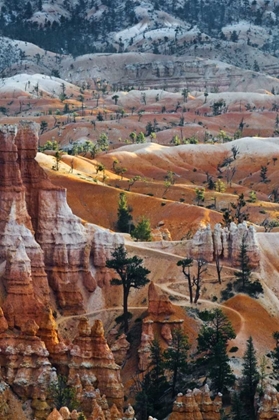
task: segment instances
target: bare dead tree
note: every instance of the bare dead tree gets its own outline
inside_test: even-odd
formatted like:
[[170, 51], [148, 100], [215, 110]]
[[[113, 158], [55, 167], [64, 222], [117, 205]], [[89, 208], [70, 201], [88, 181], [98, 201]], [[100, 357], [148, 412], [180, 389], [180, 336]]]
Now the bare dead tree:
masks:
[[[200, 296], [200, 292], [202, 283], [202, 275], [207, 269], [207, 262], [203, 259], [198, 259], [197, 262], [197, 274], [192, 276], [191, 269], [192, 265], [193, 267], [193, 259], [191, 258], [187, 258], [179, 261], [178, 260], [177, 265], [182, 267], [182, 271], [184, 275], [188, 282], [189, 295], [190, 303], [197, 303]], [[195, 289], [195, 297], [194, 294], [194, 287]]]
[[196, 288], [195, 293], [194, 303], [196, 304], [198, 301], [200, 297], [200, 291], [202, 283], [202, 274], [206, 272], [207, 270], [207, 263], [206, 261], [202, 259], [198, 259], [197, 262], [197, 275], [195, 276], [193, 276], [193, 286], [197, 287]]
[[187, 258], [177, 262], [177, 266], [181, 266], [182, 267], [182, 271], [184, 275], [188, 282], [189, 296], [190, 302], [192, 305], [193, 301], [193, 284], [191, 276], [191, 268], [193, 264], [193, 259], [191, 258]]
[[226, 171], [226, 177], [227, 185], [228, 183], [231, 187], [232, 180], [236, 172], [236, 168], [234, 167], [229, 166]]
[[221, 275], [221, 270], [222, 272], [223, 267], [220, 262], [220, 257], [217, 251], [215, 257], [215, 262], [216, 268], [218, 279], [219, 284], [223, 283], [222, 282]]

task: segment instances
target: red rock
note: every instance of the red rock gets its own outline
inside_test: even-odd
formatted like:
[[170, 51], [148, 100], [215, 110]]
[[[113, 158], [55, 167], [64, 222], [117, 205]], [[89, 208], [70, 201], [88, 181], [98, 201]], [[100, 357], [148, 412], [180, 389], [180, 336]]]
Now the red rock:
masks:
[[37, 298], [35, 296], [31, 274], [31, 267], [30, 260], [27, 255], [23, 241], [19, 239], [17, 244], [17, 248], [9, 252], [4, 275], [4, 283], [7, 295], [6, 299], [2, 307], [4, 313], [10, 328], [17, 327], [21, 328], [28, 320], [32, 319], [36, 320], [40, 318], [40, 314], [43, 309], [43, 303]]
[[209, 390], [207, 385], [204, 390], [199, 390], [195, 389], [194, 391], [188, 390], [187, 395], [178, 394], [173, 406], [173, 410], [169, 418], [171, 420], [182, 420], [187, 418], [187, 420], [220, 420], [221, 416], [220, 412], [222, 407], [221, 394], [216, 397], [214, 401], [212, 401], [209, 395]]
[[150, 282], [150, 284], [148, 290], [148, 303], [149, 301], [148, 309], [148, 313], [152, 315], [156, 315], [157, 316], [162, 314], [166, 315], [170, 315], [174, 313], [174, 311], [173, 306], [168, 297], [168, 296], [159, 291], [159, 287], [158, 289], [153, 282]]
[[5, 319], [3, 311], [1, 307], [0, 308], [0, 334], [4, 332], [8, 329], [8, 324], [6, 319]]
[[114, 343], [114, 344], [110, 346], [112, 352], [116, 363], [121, 366], [124, 362], [126, 360], [127, 354], [130, 348], [130, 344], [127, 340], [126, 338], [127, 338], [125, 334], [122, 334]]
[[63, 420], [63, 418], [60, 414], [58, 410], [55, 407], [52, 412], [51, 412], [47, 418], [47, 420]]
[[101, 321], [96, 320], [91, 330], [90, 336], [88, 336], [88, 326], [86, 322], [83, 318], [80, 322], [79, 333], [80, 335], [75, 338], [73, 342], [73, 347], [70, 352], [71, 357], [69, 364], [69, 377], [72, 382], [78, 373], [83, 389], [90, 387], [92, 389], [86, 393], [94, 392], [94, 388], [98, 382], [98, 387], [102, 393], [106, 395], [107, 400], [111, 404], [115, 403], [118, 408], [122, 409], [124, 396], [123, 387], [120, 376], [120, 367], [115, 363], [113, 355], [105, 339], [103, 327]]

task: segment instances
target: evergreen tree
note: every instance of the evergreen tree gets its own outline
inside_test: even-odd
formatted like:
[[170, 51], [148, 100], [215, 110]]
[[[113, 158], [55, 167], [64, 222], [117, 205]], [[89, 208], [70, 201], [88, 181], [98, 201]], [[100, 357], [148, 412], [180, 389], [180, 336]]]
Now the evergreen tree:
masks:
[[236, 336], [231, 323], [225, 314], [218, 308], [211, 311], [206, 311], [205, 314], [207, 320], [206, 325], [202, 326], [198, 336], [198, 352], [205, 352], [207, 356], [213, 356], [215, 347], [216, 347], [220, 341], [227, 345], [228, 340], [232, 339]]
[[235, 381], [235, 377], [232, 372], [231, 368], [229, 364], [229, 358], [226, 351], [226, 344], [222, 340], [218, 340], [220, 341], [214, 346], [211, 358], [210, 359], [210, 363], [209, 376], [211, 380], [212, 386], [211, 384], [211, 389], [219, 392], [224, 393], [229, 386], [233, 385]]
[[62, 406], [67, 406], [71, 411], [78, 407], [78, 404], [76, 396], [76, 389], [68, 385], [66, 376], [58, 375], [57, 379], [50, 383], [49, 390], [49, 396], [54, 406], [59, 410]]
[[164, 360], [164, 365], [166, 369], [170, 372], [171, 377], [171, 381], [172, 397], [175, 396], [179, 386], [183, 386], [184, 377], [188, 371], [188, 365], [187, 361], [189, 348], [188, 339], [187, 335], [183, 333], [182, 329], [178, 328], [172, 331], [172, 344], [169, 348], [165, 350], [163, 354]]
[[198, 352], [203, 353], [207, 372], [212, 382], [212, 388], [215, 390], [223, 393], [226, 389], [234, 383], [235, 379], [229, 364], [229, 359], [226, 352], [227, 344], [228, 340], [235, 338], [235, 333], [230, 322], [220, 309], [215, 309], [211, 312], [205, 311], [203, 315], [207, 320], [206, 325], [203, 325], [198, 336]]
[[127, 253], [123, 245], [118, 246], [112, 254], [113, 258], [106, 260], [106, 267], [110, 268], [115, 270], [119, 277], [111, 279], [111, 284], [116, 285], [122, 285], [123, 291], [123, 316], [124, 332], [127, 333], [128, 331], [128, 298], [131, 288], [135, 288], [137, 289], [141, 288], [149, 282], [147, 275], [151, 272], [142, 265], [143, 260], [136, 256], [128, 257]]
[[240, 269], [239, 270], [234, 272], [234, 274], [237, 280], [237, 284], [239, 281], [241, 285], [240, 290], [244, 292], [246, 291], [248, 283], [249, 284], [250, 283], [251, 275], [250, 259], [247, 253], [247, 246], [245, 242], [245, 238], [243, 235], [240, 251], [238, 257], [238, 261]]
[[239, 195], [236, 203], [231, 203], [231, 207], [235, 210], [233, 218], [237, 223], [241, 223], [244, 221], [249, 219], [249, 214], [246, 209], [244, 209], [246, 205], [246, 202], [244, 198], [244, 194], [243, 193], [239, 194]]
[[[151, 344], [150, 351], [151, 350], [149, 372], [145, 376], [141, 384], [141, 388], [140, 392], [136, 396], [136, 407], [137, 417], [139, 414], [141, 419], [147, 419], [149, 415], [157, 417], [162, 410], [162, 403], [161, 399], [165, 392], [169, 386], [166, 379], [164, 368], [164, 363], [163, 354], [158, 340], [155, 338]], [[146, 406], [142, 407], [143, 403]]]
[[241, 393], [242, 398], [245, 406], [249, 414], [251, 419], [255, 418], [254, 402], [255, 392], [256, 394], [257, 385], [259, 381], [259, 374], [257, 368], [256, 352], [254, 348], [253, 341], [251, 335], [247, 341], [247, 347], [244, 356], [244, 361], [242, 374]]
[[118, 212], [117, 229], [121, 232], [126, 233], [130, 233], [133, 228], [131, 212], [131, 208], [128, 207], [126, 195], [124, 192], [121, 192], [119, 196], [118, 207]]
[[232, 411], [231, 409], [232, 416], [232, 420], [250, 420], [249, 417], [245, 411], [244, 406], [238, 394], [235, 392], [232, 396]]
[[147, 242], [151, 241], [152, 237], [151, 236], [151, 231], [150, 222], [148, 218], [142, 217], [142, 218], [132, 231], [131, 234], [132, 237], [138, 241], [147, 241]]

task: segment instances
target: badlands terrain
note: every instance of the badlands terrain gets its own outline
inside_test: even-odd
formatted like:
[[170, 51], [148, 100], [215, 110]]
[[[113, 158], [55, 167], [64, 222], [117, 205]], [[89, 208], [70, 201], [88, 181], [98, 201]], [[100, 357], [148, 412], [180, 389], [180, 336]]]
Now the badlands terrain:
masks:
[[[236, 375], [241, 374], [241, 362], [249, 335], [253, 337], [258, 359], [274, 349], [273, 333], [279, 329], [278, 301], [279, 297], [277, 251], [279, 243], [278, 165], [279, 141], [277, 134], [277, 96], [267, 89], [257, 90], [251, 78], [248, 92], [215, 92], [187, 91], [187, 97], [178, 89], [156, 89], [121, 91], [108, 91], [84, 89], [54, 77], [24, 74], [3, 79], [1, 89], [1, 106], [6, 108], [1, 117], [2, 180], [1, 185], [1, 220], [4, 234], [1, 239], [2, 277], [1, 305], [3, 309], [2, 350], [6, 367], [10, 364], [6, 346], [9, 340], [36, 339], [47, 348], [49, 362], [75, 382], [74, 375], [89, 356], [81, 343], [90, 338], [87, 332], [97, 319], [102, 321], [104, 332], [98, 332], [110, 345], [121, 371], [113, 370], [115, 377], [113, 388], [104, 372], [99, 383], [110, 402], [121, 408], [124, 394], [128, 402], [135, 403], [134, 375], [146, 360], [141, 351], [157, 333], [163, 346], [167, 346], [161, 326], [169, 322], [173, 325], [181, 321], [195, 353], [196, 339], [201, 322], [193, 312], [220, 308], [230, 320], [237, 336], [228, 346], [238, 350], [231, 354], [231, 365]], [[130, 323], [130, 348], [114, 318], [122, 313], [122, 299], [117, 287], [109, 285], [112, 274], [104, 266], [115, 247], [122, 243], [129, 252], [143, 259], [153, 286], [131, 291], [129, 298], [129, 311], [134, 315]], [[18, 383], [18, 375], [31, 378], [27, 368], [19, 367], [23, 356], [20, 351], [11, 377], [4, 369], [3, 378], [15, 393], [5, 397], [8, 407], [15, 407], [17, 418], [29, 418], [31, 412], [43, 419], [49, 409], [40, 407], [48, 394], [45, 383], [41, 396], [36, 395], [34, 382], [30, 381], [28, 390]], [[253, 268], [253, 278], [260, 281], [263, 291], [256, 300], [242, 293], [225, 299], [222, 293], [233, 279], [243, 235], [247, 240], [248, 252]], [[153, 242], [136, 242], [127, 234], [117, 233], [117, 215], [120, 192], [125, 194], [135, 225], [143, 216], [149, 219], [153, 234]], [[188, 257], [208, 260], [208, 268], [202, 280], [201, 297], [196, 305], [190, 304], [186, 280], [176, 261]], [[245, 199], [246, 222], [231, 226], [229, 231], [222, 227], [224, 210], [232, 208], [242, 193]], [[85, 150], [73, 155], [72, 147], [91, 142], [95, 144], [104, 132], [108, 137], [108, 149], [93, 156]], [[222, 262], [222, 284], [218, 282], [215, 261], [217, 248]], [[56, 167], [55, 150], [44, 149], [47, 142], [57, 145], [61, 159]], [[72, 342], [81, 347], [79, 359], [73, 360]], [[142, 144], [130, 136], [131, 132], [144, 133]], [[93, 410], [87, 400], [82, 410], [88, 414]], [[101, 371], [93, 355], [94, 375]], [[39, 375], [37, 366], [31, 369], [35, 382]], [[199, 201], [196, 190], [204, 191], [204, 198]], [[26, 400], [23, 412], [17, 397]], [[147, 329], [149, 320], [154, 324], [153, 331]], [[15, 419], [7, 407], [7, 419]], [[47, 305], [50, 312], [45, 313], [42, 305]], [[87, 386], [79, 371], [83, 388]], [[272, 86], [277, 86], [277, 79], [272, 78]], [[70, 371], [65, 370], [65, 359], [70, 367]], [[38, 349], [32, 350], [38, 359]], [[173, 178], [168, 182], [170, 172]]]
[[[0, 82], [0, 420], [61, 419], [58, 414], [48, 417], [55, 404], [50, 394], [51, 384], [59, 377], [66, 377], [68, 386], [75, 389], [80, 411], [89, 419], [143, 419], [135, 397], [149, 368], [151, 343], [155, 337], [163, 350], [171, 346], [174, 330], [180, 326], [189, 339], [191, 361], [196, 359], [198, 331], [206, 324], [202, 312], [221, 309], [233, 326], [236, 337], [228, 342], [229, 364], [239, 383], [248, 338], [252, 336], [262, 380], [255, 402], [257, 420], [277, 418], [279, 399], [274, 386], [278, 386], [271, 356], [276, 344], [273, 335], [279, 328], [279, 96], [278, 1], [235, 1], [121, 2], [66, 1], [1, 2]], [[191, 388], [198, 387], [195, 396], [184, 387], [174, 406], [171, 420], [181, 420], [194, 411], [198, 420], [230, 418], [232, 396], [223, 398], [207, 388], [213, 384], [203, 371]], [[123, 310], [121, 287], [110, 284], [116, 273], [106, 267], [106, 261], [121, 244], [130, 255], [139, 257], [150, 272], [148, 284], [139, 289], [131, 289], [129, 296], [129, 332], [125, 334], [119, 318]], [[124, 194], [134, 226], [145, 217], [150, 223], [152, 241], [135, 241], [128, 232], [119, 232], [117, 223], [120, 198]], [[253, 297], [243, 293], [232, 293], [231, 284], [235, 280], [243, 240], [246, 246], [253, 282], [261, 284], [261, 292]], [[192, 273], [196, 273], [198, 261], [207, 262], [197, 302], [191, 304], [187, 279], [177, 261], [193, 258]], [[171, 408], [173, 401], [168, 392], [161, 397], [162, 404]], [[223, 270], [218, 281], [218, 263]], [[71, 418], [65, 410], [62, 418]]]

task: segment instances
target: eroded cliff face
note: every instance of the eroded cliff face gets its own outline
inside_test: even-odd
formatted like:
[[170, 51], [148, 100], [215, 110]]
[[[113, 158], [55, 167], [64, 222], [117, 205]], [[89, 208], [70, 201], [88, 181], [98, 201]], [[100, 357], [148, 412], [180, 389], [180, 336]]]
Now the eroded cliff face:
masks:
[[[86, 312], [86, 306], [97, 287], [110, 283], [110, 273], [105, 267], [106, 259], [117, 245], [123, 242], [121, 237], [88, 224], [84, 226], [67, 205], [65, 189], [54, 187], [35, 160], [38, 140], [38, 126], [33, 123], [22, 122], [17, 126], [0, 126], [0, 325], [0, 363], [3, 379], [19, 397], [31, 400], [33, 411], [38, 418], [45, 419], [50, 409], [47, 402], [49, 385], [60, 372], [67, 375], [72, 382], [76, 381], [80, 382], [80, 400], [85, 403], [89, 394], [85, 388], [93, 386], [100, 389], [101, 394], [106, 394], [110, 403], [116, 403], [120, 411], [123, 403], [123, 389], [117, 365], [104, 337], [102, 326], [99, 322], [87, 334], [81, 324], [78, 335], [73, 343], [65, 343], [59, 339], [56, 322], [51, 309], [54, 305], [62, 314], [77, 314]], [[87, 377], [95, 378], [94, 384], [88, 383]], [[86, 404], [93, 410], [93, 404]]]
[[242, 243], [244, 243], [247, 248], [247, 255], [249, 256], [251, 267], [255, 268], [258, 267], [260, 260], [260, 252], [255, 229], [252, 225], [248, 226], [246, 222], [244, 222], [237, 225], [232, 222], [228, 228], [222, 228], [220, 224], [216, 224], [213, 230], [211, 229], [210, 225], [200, 228], [196, 233], [191, 241], [188, 241], [187, 247], [188, 255], [196, 259], [202, 258], [209, 262], [213, 261], [216, 255], [222, 258], [231, 260], [233, 264], [238, 264], [238, 258]]
[[[31, 297], [31, 290], [38, 301], [44, 305], [49, 305], [50, 286], [55, 293], [58, 307], [64, 313], [85, 313], [84, 302], [89, 295], [95, 291], [97, 284], [101, 287], [110, 282], [110, 273], [105, 267], [105, 262], [114, 248], [123, 242], [122, 237], [88, 224], [84, 226], [78, 217], [73, 214], [67, 203], [65, 190], [52, 185], [44, 172], [35, 160], [38, 140], [38, 126], [34, 123], [21, 122], [18, 127], [10, 126], [0, 126], [0, 158], [1, 166], [0, 189], [0, 261], [3, 265], [1, 271], [5, 271], [5, 287], [8, 295], [13, 294], [8, 278], [13, 276], [19, 261], [13, 262], [17, 258], [22, 258], [20, 272], [24, 265], [26, 291]], [[12, 269], [13, 273], [8, 273]], [[13, 300], [9, 297], [8, 301]]]

